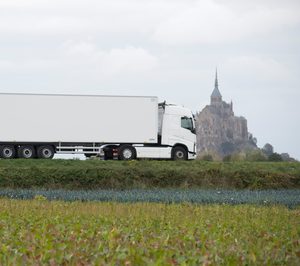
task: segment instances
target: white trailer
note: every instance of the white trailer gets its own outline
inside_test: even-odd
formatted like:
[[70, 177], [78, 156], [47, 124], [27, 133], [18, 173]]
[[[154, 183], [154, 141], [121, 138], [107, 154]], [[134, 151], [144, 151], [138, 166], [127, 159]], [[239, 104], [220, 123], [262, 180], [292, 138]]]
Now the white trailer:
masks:
[[1, 122], [0, 135], [0, 158], [51, 158], [56, 154], [84, 154], [88, 157], [94, 155], [104, 154], [107, 159], [117, 157], [121, 159], [149, 158], [180, 159], [195, 159], [195, 149], [196, 141], [194, 121], [191, 111], [180, 106], [164, 104], [158, 104], [157, 97], [112, 96], [80, 95], [36, 94], [20, 94], [0, 93]]

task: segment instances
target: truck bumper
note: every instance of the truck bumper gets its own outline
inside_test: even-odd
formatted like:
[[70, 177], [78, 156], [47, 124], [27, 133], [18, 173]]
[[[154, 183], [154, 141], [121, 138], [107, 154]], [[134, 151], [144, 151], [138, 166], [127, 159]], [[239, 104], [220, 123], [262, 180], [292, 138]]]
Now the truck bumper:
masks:
[[196, 153], [190, 152], [188, 154], [188, 160], [192, 160], [196, 159], [197, 156]]

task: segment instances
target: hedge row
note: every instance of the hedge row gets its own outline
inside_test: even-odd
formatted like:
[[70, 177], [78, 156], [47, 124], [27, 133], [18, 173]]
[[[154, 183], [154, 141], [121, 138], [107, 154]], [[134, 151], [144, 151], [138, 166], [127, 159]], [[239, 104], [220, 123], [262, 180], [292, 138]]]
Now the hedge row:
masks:
[[39, 188], [52, 189], [56, 188], [73, 189], [114, 189], [149, 188], [200, 188], [261, 189], [300, 188], [300, 163], [275, 163], [265, 162], [261, 163], [235, 162], [230, 163], [190, 161], [186, 162], [160, 161], [132, 161], [126, 162], [89, 160], [85, 161], [73, 160], [0, 160], [0, 187], [5, 188]]

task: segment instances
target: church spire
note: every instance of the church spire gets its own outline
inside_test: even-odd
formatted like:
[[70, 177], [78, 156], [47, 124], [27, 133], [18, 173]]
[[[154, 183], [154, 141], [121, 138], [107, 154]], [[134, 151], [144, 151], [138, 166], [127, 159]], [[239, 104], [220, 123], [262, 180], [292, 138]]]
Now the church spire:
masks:
[[216, 67], [215, 80], [215, 89], [219, 90], [218, 89], [218, 78], [217, 73], [217, 69]]
[[213, 104], [217, 104], [222, 102], [222, 96], [218, 88], [218, 81], [217, 70], [216, 68], [215, 81], [215, 86], [213, 91], [211, 95], [211, 102], [212, 106]]

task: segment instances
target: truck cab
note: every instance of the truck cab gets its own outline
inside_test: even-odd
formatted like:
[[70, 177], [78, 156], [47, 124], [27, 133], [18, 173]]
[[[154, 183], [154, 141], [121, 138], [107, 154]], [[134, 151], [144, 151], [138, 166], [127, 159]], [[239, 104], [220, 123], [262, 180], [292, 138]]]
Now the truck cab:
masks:
[[161, 146], [166, 146], [171, 148], [169, 156], [174, 159], [195, 159], [196, 155], [196, 137], [195, 122], [194, 117], [191, 111], [187, 108], [173, 104], [162, 103], [164, 104], [159, 104], [159, 119], [158, 117], [159, 125], [159, 136], [161, 140]]

